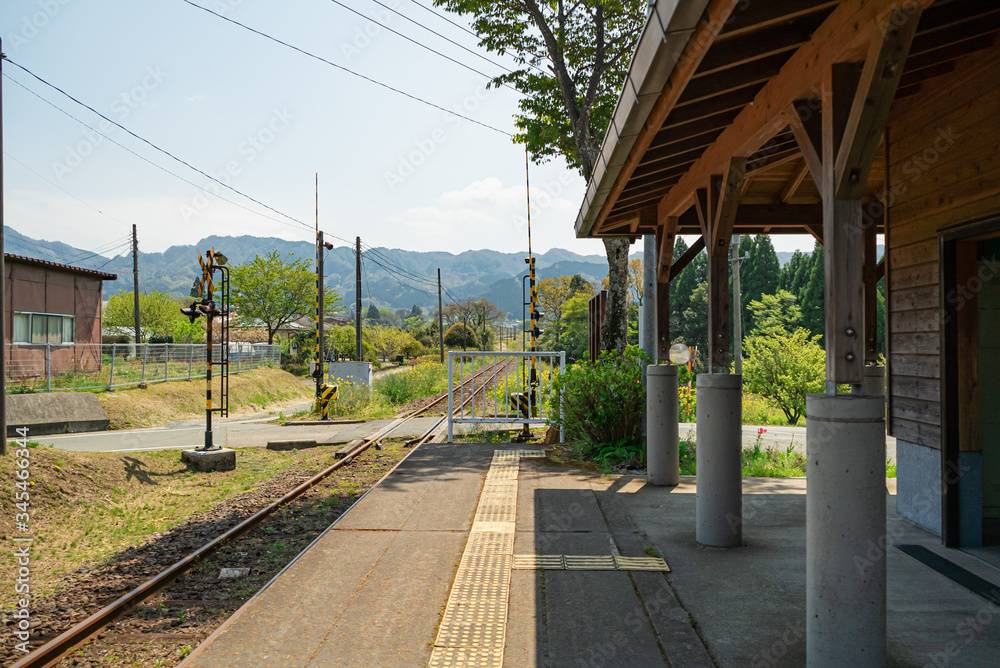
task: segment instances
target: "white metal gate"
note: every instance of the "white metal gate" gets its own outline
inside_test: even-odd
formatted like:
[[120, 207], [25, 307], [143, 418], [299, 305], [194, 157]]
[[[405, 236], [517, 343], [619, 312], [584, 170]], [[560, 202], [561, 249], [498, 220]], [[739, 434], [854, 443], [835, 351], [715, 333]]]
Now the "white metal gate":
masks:
[[[551, 415], [554, 392], [552, 380], [557, 372], [560, 376], [565, 370], [565, 351], [528, 352], [460, 351], [448, 351], [448, 442], [452, 442], [454, 424], [547, 424]], [[532, 393], [529, 379], [533, 357], [539, 374], [537, 393]], [[563, 430], [560, 426], [560, 441], [564, 440]]]

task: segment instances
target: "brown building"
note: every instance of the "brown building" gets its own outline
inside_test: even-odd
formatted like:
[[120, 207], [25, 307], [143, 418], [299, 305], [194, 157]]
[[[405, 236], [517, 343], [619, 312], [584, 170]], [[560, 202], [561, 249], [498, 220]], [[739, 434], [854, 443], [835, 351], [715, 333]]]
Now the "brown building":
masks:
[[45, 346], [50, 344], [52, 372], [59, 373], [74, 369], [78, 371], [93, 371], [100, 367], [100, 351], [101, 331], [102, 281], [116, 279], [117, 275], [5, 253], [5, 320], [4, 343], [9, 344], [6, 373], [11, 380], [34, 377], [45, 374]]

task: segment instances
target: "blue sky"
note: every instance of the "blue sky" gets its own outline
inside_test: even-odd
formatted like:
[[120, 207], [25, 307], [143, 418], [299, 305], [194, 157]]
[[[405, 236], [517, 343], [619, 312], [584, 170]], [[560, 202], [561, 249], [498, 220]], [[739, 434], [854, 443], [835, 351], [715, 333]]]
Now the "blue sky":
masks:
[[[350, 241], [358, 234], [368, 246], [456, 252], [484, 248], [516, 253], [525, 249], [524, 152], [504, 135], [401, 96], [218, 19], [179, 0], [5, 0], [0, 7], [0, 33], [7, 56], [141, 136], [269, 206], [312, 226], [314, 219], [314, 174], [320, 173], [320, 228]], [[137, 223], [141, 249], [151, 253], [213, 234], [245, 234], [311, 240], [310, 230], [223, 189], [220, 193], [252, 211], [208, 195], [91, 132], [4, 77], [3, 83], [5, 223], [24, 234], [92, 249], [117, 243]], [[519, 94], [509, 89], [485, 90], [485, 78], [419, 47], [328, 0], [192, 0], [218, 12], [372, 78], [510, 133]], [[585, 187], [582, 178], [559, 161], [532, 167], [532, 245], [540, 252], [557, 246], [586, 254], [604, 254], [600, 241], [574, 239], [573, 225]], [[348, 6], [489, 75], [503, 71], [367, 0], [342, 0]], [[476, 51], [476, 39], [409, 0], [381, 0], [386, 5]], [[205, 177], [153, 150], [117, 127], [106, 134], [138, 154], [200, 186], [211, 185]], [[102, 119], [6, 63], [4, 74], [98, 129]], [[775, 238], [777, 250], [812, 249], [811, 238]], [[479, 49], [490, 60], [510, 67], [510, 61]]]

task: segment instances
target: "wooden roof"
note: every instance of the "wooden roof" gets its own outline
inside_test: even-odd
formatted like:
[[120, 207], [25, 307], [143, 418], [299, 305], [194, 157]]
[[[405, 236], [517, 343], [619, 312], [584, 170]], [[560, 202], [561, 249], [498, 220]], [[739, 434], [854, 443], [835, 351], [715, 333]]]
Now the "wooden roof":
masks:
[[[766, 113], [772, 90], [794, 55], [796, 67], [809, 67], [810, 57], [843, 36], [846, 49], [851, 26], [841, 19], [861, 0], [774, 0], [746, 3], [737, 0], [681, 1], [677, 12], [689, 5], [704, 7], [697, 23], [686, 32], [682, 51], [667, 52], [662, 45], [675, 31], [656, 7], [643, 31], [630, 74], [602, 148], [600, 164], [596, 168], [576, 224], [577, 237], [636, 236], [653, 233], [664, 215], [678, 215], [678, 234], [701, 234], [689, 184], [705, 167], [706, 152], [734, 133], [733, 123], [755, 112]], [[752, 139], [735, 234], [780, 233], [819, 233], [821, 198], [789, 124], [771, 124], [774, 128]], [[895, 99], [912, 95], [953, 70], [953, 61], [962, 55], [993, 46], [1000, 30], [1000, 4], [992, 0], [937, 0], [924, 9]], [[641, 92], [658, 73], [647, 63], [637, 72], [637, 61], [656, 39], [660, 51], [648, 58], [671, 61], [672, 69], [662, 80], [655, 103], [644, 102]], [[864, 187], [864, 200], [876, 199], [885, 187], [885, 152], [879, 149]], [[637, 127], [640, 119], [642, 128], [632, 133], [623, 130], [629, 123]]]

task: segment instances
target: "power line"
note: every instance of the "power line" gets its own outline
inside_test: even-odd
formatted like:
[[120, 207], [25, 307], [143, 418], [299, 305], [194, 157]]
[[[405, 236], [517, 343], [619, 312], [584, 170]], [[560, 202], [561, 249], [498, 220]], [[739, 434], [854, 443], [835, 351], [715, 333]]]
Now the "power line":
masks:
[[[447, 17], [420, 3], [415, 0], [410, 0], [413, 4], [430, 13], [440, 19], [479, 39], [479, 35], [465, 26]], [[517, 54], [505, 48], [503, 52], [519, 61], [523, 58]], [[544, 74], [550, 74], [532, 63], [525, 63], [530, 67]], [[380, 4], [378, 0], [372, 0]]]
[[421, 277], [407, 270], [383, 253], [376, 249], [371, 247], [366, 247], [366, 252], [380, 258], [385, 262], [392, 265], [401, 273], [413, 279], [427, 284], [432, 287], [436, 287], [436, 279], [432, 279], [428, 277]]
[[[513, 73], [511, 69], [490, 59], [478, 52], [465, 46], [420, 22], [377, 0], [371, 0], [376, 4], [412, 23], [456, 46], [473, 55], [491, 64], [504, 70], [509, 73]], [[467, 31], [474, 35], [471, 31]]]
[[120, 128], [130, 135], [161, 153], [227, 189], [265, 208], [307, 228], [312, 230], [312, 227], [240, 191], [221, 180], [216, 178], [132, 131], [76, 98], [60, 88], [49, 82], [7, 57], [3, 59], [10, 63], [45, 85], [55, 90], [105, 120]]
[[419, 97], [359, 73], [284, 41], [195, 3], [190, 0], [181, 0], [182, 2], [263, 37], [352, 75], [423, 104], [471, 122], [509, 137], [513, 135], [486, 123], [474, 119]]
[[127, 226], [128, 224], [106, 213], [64, 189], [60, 186], [5, 151], [3, 155], [9, 158], [27, 170], [69, 196], [75, 199], [88, 207], [114, 221]]
[[[120, 148], [164, 172], [194, 187], [210, 196], [217, 198], [268, 220], [292, 227], [296, 227], [292, 223], [264, 214], [216, 193], [211, 192], [206, 188], [156, 163], [124, 145], [70, 113], [25, 86], [4, 72], [3, 76], [16, 85], [20, 87], [43, 102], [87, 128], [103, 137]], [[291, 217], [286, 214], [281, 214], [288, 218], [311, 230], [313, 229], [306, 224]]]
[[375, 257], [370, 256], [367, 258], [387, 272], [394, 280], [402, 286], [422, 292], [430, 296], [434, 296], [433, 294], [417, 286], [410, 282], [405, 282], [400, 278], [402, 275], [379, 262]]
[[[362, 18], [371, 22], [396, 35], [428, 51], [490, 80], [496, 77], [476, 69], [460, 61], [430, 47], [421, 42], [393, 29], [377, 20], [373, 19], [337, 0], [330, 0], [330, 1]], [[486, 59], [488, 62], [509, 72], [510, 70], [498, 64]], [[520, 94], [520, 91], [513, 87], [506, 84], [502, 84], [506, 87]], [[482, 57], [474, 52], [471, 52], [475, 55]]]

